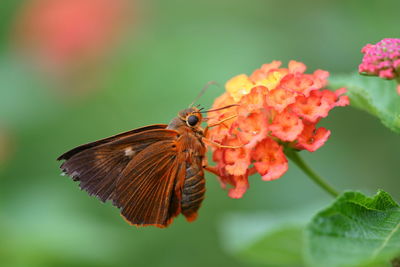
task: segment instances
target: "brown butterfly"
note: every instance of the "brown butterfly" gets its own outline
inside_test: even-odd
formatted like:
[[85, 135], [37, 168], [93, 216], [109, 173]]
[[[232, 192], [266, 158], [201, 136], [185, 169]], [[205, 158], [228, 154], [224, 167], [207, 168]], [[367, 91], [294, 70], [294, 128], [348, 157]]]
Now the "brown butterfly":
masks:
[[[199, 124], [204, 120], [201, 113], [219, 110], [233, 106], [231, 105], [222, 108], [206, 111], [193, 107], [182, 110], [168, 125], [164, 124], [150, 125], [76, 147], [60, 156], [57, 160], [66, 160], [60, 167], [64, 173], [72, 177], [73, 181], [80, 181], [80, 187], [91, 195], [95, 195], [103, 202], [111, 200], [114, 205], [119, 208], [126, 221], [132, 225], [165, 227], [169, 225], [176, 216], [182, 213], [190, 223], [196, 219], [198, 210], [204, 198], [205, 186], [204, 169], [216, 173], [215, 169], [208, 167], [205, 158], [206, 149], [205, 142], [205, 133], [210, 125], [204, 131]], [[226, 147], [215, 143], [211, 144]]]

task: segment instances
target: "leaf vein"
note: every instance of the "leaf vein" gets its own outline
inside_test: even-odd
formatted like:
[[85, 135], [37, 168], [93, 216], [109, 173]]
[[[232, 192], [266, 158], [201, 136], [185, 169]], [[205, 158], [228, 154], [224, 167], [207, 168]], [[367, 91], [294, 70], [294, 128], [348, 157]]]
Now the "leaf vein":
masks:
[[373, 257], [371, 258], [374, 258], [383, 250], [390, 240], [397, 230], [399, 230], [400, 226], [400, 221], [396, 226], [389, 234], [384, 240], [382, 244], [373, 252]]

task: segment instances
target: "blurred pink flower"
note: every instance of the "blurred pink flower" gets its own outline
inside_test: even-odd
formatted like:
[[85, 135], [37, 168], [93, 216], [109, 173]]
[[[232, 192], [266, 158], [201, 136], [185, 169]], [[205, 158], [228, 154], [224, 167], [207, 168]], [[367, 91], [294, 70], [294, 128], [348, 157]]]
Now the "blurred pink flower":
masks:
[[47, 68], [70, 67], [100, 56], [110, 47], [120, 31], [127, 16], [127, 0], [31, 0], [26, 2], [17, 18], [17, 40], [20, 46], [30, 54], [39, 63], [44, 64]]

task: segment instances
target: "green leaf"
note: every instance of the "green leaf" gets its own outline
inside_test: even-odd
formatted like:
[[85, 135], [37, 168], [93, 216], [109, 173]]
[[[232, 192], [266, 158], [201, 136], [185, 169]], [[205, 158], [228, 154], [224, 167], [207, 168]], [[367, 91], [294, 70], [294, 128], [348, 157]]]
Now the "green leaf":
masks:
[[312, 266], [383, 266], [378, 264], [383, 264], [400, 255], [400, 206], [393, 200], [389, 194], [383, 191], [379, 191], [373, 198], [368, 197], [358, 192], [347, 192], [341, 195], [331, 206], [320, 212], [313, 218], [306, 231], [307, 257]]
[[256, 263], [260, 263], [271, 266], [303, 266], [302, 248], [303, 240], [303, 227], [294, 225], [286, 225], [286, 226], [278, 228], [272, 231], [266, 233], [253, 243], [239, 252], [238, 256]]
[[221, 234], [222, 244], [226, 251], [241, 260], [246, 262], [264, 266], [294, 266], [298, 267], [305, 266], [303, 254], [304, 228], [316, 209], [301, 210], [284, 213], [237, 213], [226, 216], [221, 225]]
[[346, 87], [348, 91], [347, 95], [349, 96], [351, 105], [367, 112], [379, 118], [384, 125], [400, 135], [400, 97], [396, 91], [396, 82], [385, 80], [375, 77], [362, 76], [357, 73], [349, 75], [342, 75], [332, 76], [329, 81], [329, 87], [336, 88]]

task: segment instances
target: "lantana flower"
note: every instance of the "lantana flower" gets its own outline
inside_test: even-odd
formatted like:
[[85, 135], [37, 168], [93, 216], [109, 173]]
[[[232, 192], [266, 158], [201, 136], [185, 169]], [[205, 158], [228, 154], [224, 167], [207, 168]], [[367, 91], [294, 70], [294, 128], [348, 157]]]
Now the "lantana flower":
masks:
[[[374, 76], [378, 76], [381, 78], [389, 80], [396, 79], [399, 81], [400, 75], [400, 39], [396, 38], [386, 38], [375, 44], [368, 44], [363, 47], [361, 51], [364, 55], [362, 62], [359, 66], [359, 70], [360, 74]], [[397, 87], [397, 91], [400, 95], [400, 84]]]
[[330, 136], [330, 131], [322, 127], [317, 127], [318, 122], [327, 115], [331, 109], [337, 106], [345, 106], [349, 104], [349, 98], [343, 95], [347, 90], [343, 88], [333, 91], [321, 89], [327, 85], [328, 71], [318, 70], [311, 74], [305, 74], [306, 67], [302, 62], [290, 61], [287, 68], [280, 68], [281, 61], [274, 61], [256, 70], [249, 76], [242, 74], [232, 78], [226, 84], [226, 92], [216, 99], [212, 109], [216, 109], [236, 103], [236, 106], [208, 113], [208, 120], [209, 126], [218, 124], [207, 132], [207, 138], [220, 146], [213, 146], [213, 159], [216, 163], [215, 171], [219, 176], [223, 186], [229, 184], [233, 186], [229, 191], [228, 195], [233, 198], [241, 198], [249, 186], [248, 181], [248, 176], [256, 173], [260, 174], [263, 180], [268, 181], [280, 178], [288, 169], [288, 161], [285, 153], [286, 149], [315, 151], [321, 147]]

